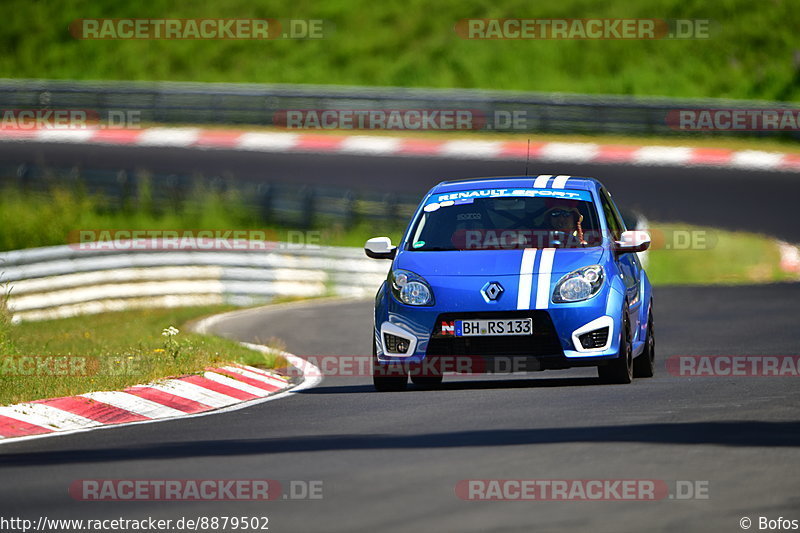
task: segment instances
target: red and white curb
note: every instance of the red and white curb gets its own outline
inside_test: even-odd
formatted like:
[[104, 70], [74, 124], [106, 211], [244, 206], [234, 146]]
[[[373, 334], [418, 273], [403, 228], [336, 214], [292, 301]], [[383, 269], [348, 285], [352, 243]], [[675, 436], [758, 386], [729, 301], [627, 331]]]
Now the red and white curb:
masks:
[[[35, 438], [39, 438], [136, 424], [153, 423], [171, 419], [195, 417], [228, 412], [284, 397], [317, 385], [322, 380], [320, 370], [303, 359], [281, 351], [283, 357], [302, 372], [303, 380], [297, 384], [278, 374], [246, 365], [234, 364], [206, 369], [202, 374], [188, 375], [130, 387], [122, 391], [99, 391], [68, 397], [40, 400], [0, 407], [0, 444]], [[211, 324], [238, 311], [210, 317], [199, 322], [194, 329], [200, 333], [205, 333]], [[239, 343], [255, 351], [272, 352], [270, 348], [258, 344]]]
[[41, 400], [0, 407], [0, 438], [4, 439], [94, 428], [100, 426], [113, 425], [173, 418], [215, 410], [258, 399], [262, 399], [289, 388], [291, 384], [284, 377], [245, 365], [230, 365], [217, 368], [209, 368], [203, 374], [184, 376], [143, 385], [130, 387], [122, 391], [104, 391], [87, 393], [76, 396]]
[[[251, 132], [240, 130], [224, 130], [193, 128], [154, 128], [140, 129], [0, 129], [0, 141], [24, 141], [155, 147], [172, 147], [271, 152], [288, 152], [388, 156], [398, 156], [495, 160], [525, 160], [528, 155], [528, 143], [524, 141], [446, 140], [360, 135], [331, 135], [285, 132]], [[667, 146], [641, 146], [563, 142], [530, 142], [530, 160], [560, 162], [626, 164], [649, 166], [699, 166], [757, 170], [800, 172], [800, 155], [754, 150], [735, 150], [716, 148], [698, 148]]]

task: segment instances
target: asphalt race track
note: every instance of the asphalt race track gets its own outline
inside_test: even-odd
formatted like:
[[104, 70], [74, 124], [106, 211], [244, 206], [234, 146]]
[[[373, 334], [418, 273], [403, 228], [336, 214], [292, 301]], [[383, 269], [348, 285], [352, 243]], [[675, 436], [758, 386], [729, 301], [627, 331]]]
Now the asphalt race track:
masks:
[[[121, 147], [70, 143], [0, 142], [0, 165], [27, 163], [62, 168], [130, 169], [145, 168], [154, 173], [229, 175], [242, 180], [335, 186], [407, 193], [418, 197], [439, 180], [457, 178], [524, 174], [524, 162], [300, 153], [278, 153], [163, 147]], [[679, 221], [720, 228], [763, 232], [791, 242], [800, 241], [795, 225], [786, 222], [796, 210], [796, 198], [800, 197], [800, 181], [796, 173], [710, 168], [693, 168], [547, 162], [531, 160], [529, 174], [564, 174], [595, 177], [607, 185], [621, 207], [643, 211], [650, 219], [665, 222]]]
[[[798, 512], [797, 468], [800, 457], [800, 396], [794, 378], [689, 378], [665, 374], [663, 359], [678, 354], [797, 354], [797, 344], [791, 334], [800, 309], [800, 285], [735, 288], [667, 288], [657, 291], [658, 377], [625, 386], [598, 385], [592, 370], [586, 369], [523, 376], [449, 377], [441, 390], [375, 394], [368, 378], [327, 377], [320, 386], [288, 398], [221, 415], [127, 427], [5, 445], [0, 448], [1, 498], [4, 515], [91, 518], [220, 515], [267, 515], [271, 531], [586, 531], [735, 531], [742, 516], [789, 516]], [[323, 499], [310, 501], [188, 503], [76, 502], [67, 493], [68, 485], [78, 479], [230, 479], [323, 480]], [[256, 342], [277, 335], [297, 354], [368, 354], [370, 301], [350, 301], [261, 310], [218, 324], [218, 333]], [[454, 490], [459, 479], [642, 479], [708, 481], [708, 499], [643, 502], [473, 502], [457, 499]]]
[[[673, 355], [798, 355], [797, 318], [800, 314], [800, 283], [751, 287], [656, 288], [657, 375], [622, 386], [598, 384], [593, 368], [514, 376], [448, 377], [441, 390], [375, 394], [369, 377], [328, 377], [317, 387], [280, 400], [224, 414], [0, 445], [0, 515], [33, 518], [172, 518], [206, 516], [269, 516], [269, 531], [740, 531], [739, 520], [747, 515], [756, 525], [759, 517], [800, 519], [797, 466], [800, 462], [800, 394], [795, 377], [678, 377], [666, 373], [663, 362]], [[788, 203], [798, 185], [796, 175], [702, 169], [628, 168], [605, 165], [548, 165], [546, 170], [597, 176], [606, 181], [622, 205], [641, 207], [649, 217], [745, 228], [781, 235], [788, 215], [776, 207]], [[216, 324], [217, 334], [258, 343], [277, 336], [297, 355], [369, 355], [372, 301], [330, 301], [254, 310]], [[314, 180], [362, 181], [371, 174], [382, 187], [425, 186], [442, 176], [516, 173], [517, 163], [334, 156], [252, 154], [205, 152], [191, 159], [199, 166], [205, 157], [261, 173], [267, 180], [296, 171]], [[322, 500], [256, 502], [78, 502], [68, 495], [69, 484], [82, 479], [261, 479], [323, 481]], [[708, 499], [671, 499], [649, 502], [475, 502], [458, 499], [455, 484], [470, 479], [663, 479], [673, 492], [677, 480], [708, 485]], [[183, 164], [190, 151], [126, 149], [119, 152], [161, 164]], [[726, 206], [754, 202], [760, 209], [752, 216], [740, 217]], [[66, 152], [102, 155], [104, 148], [68, 146]], [[701, 200], [687, 199], [696, 190], [719, 193]], [[1, 144], [2, 158], [10, 157], [9, 145]], [[751, 188], [762, 193], [743, 194]]]

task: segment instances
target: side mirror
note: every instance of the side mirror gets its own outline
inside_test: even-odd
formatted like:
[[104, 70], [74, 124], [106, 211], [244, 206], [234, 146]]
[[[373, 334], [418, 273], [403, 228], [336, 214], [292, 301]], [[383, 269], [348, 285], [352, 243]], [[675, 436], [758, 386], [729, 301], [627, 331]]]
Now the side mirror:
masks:
[[615, 252], [619, 254], [635, 252], [642, 252], [648, 249], [651, 243], [651, 237], [647, 231], [640, 230], [624, 231], [619, 241], [615, 241], [614, 246]]
[[390, 237], [376, 237], [368, 240], [365, 245], [365, 252], [368, 257], [375, 259], [394, 259], [397, 250], [396, 246], [392, 245]]

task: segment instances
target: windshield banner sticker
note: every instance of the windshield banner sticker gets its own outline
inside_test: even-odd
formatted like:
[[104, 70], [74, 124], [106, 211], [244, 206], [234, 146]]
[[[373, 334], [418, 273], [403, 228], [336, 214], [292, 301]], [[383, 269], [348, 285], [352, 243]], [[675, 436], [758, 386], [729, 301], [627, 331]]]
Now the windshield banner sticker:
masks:
[[454, 205], [462, 205], [473, 201], [477, 198], [522, 197], [539, 197], [575, 200], [591, 202], [592, 198], [590, 191], [579, 190], [516, 188], [501, 188], [497, 189], [482, 189], [431, 195], [426, 202], [425, 211], [430, 212], [442, 207], [448, 207]]

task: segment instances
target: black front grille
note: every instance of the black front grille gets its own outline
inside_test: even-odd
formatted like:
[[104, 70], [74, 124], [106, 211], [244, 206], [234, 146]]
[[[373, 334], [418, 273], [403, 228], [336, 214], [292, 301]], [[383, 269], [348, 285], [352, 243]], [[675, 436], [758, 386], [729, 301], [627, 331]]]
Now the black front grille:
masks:
[[[439, 314], [432, 335], [425, 354], [437, 356], [479, 356], [488, 357], [563, 356], [563, 350], [549, 314], [541, 310], [525, 310], [521, 311], [452, 313]], [[523, 336], [463, 337], [442, 334], [441, 328], [442, 322], [473, 319], [491, 319], [494, 318], [532, 318], [533, 328], [533, 335]]]
[[603, 346], [607, 343], [609, 331], [609, 327], [605, 327], [580, 335], [579, 340], [584, 349], [588, 349], [599, 348]]

